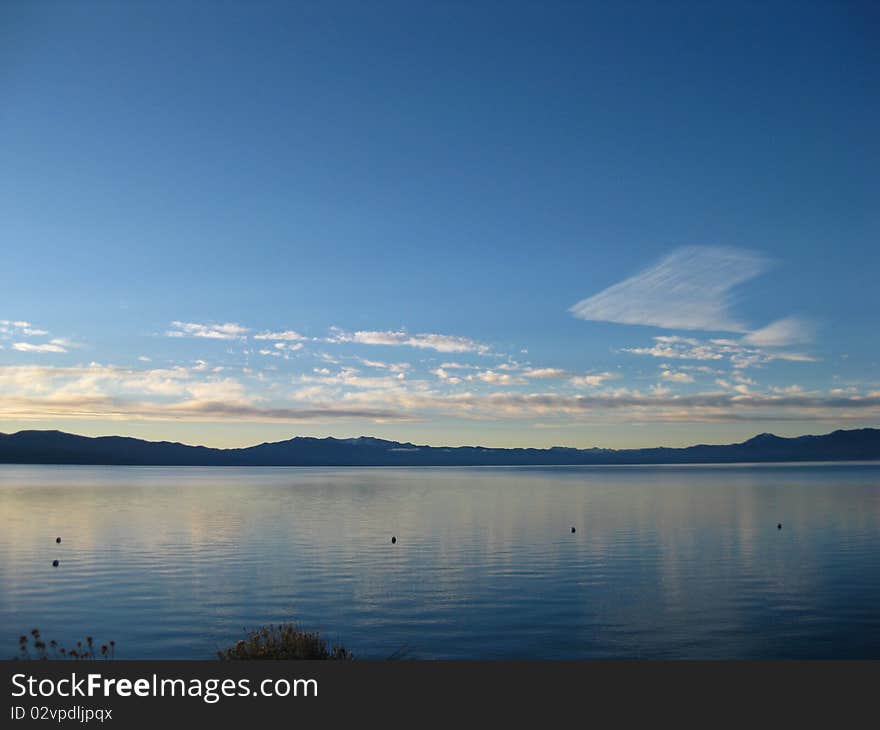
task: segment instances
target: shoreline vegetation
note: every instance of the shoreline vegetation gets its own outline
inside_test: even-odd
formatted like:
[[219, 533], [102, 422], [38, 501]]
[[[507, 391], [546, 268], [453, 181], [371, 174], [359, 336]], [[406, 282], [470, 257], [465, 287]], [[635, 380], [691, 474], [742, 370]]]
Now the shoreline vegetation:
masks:
[[353, 655], [341, 645], [328, 646], [323, 637], [317, 632], [304, 631], [293, 623], [284, 623], [277, 625], [271, 624], [248, 632], [246, 638], [238, 641], [234, 646], [217, 652], [217, 658], [224, 661], [255, 660], [353, 660]]
[[[216, 651], [216, 658], [223, 661], [262, 660], [354, 660], [354, 655], [341, 644], [329, 645], [319, 632], [304, 630], [294, 623], [288, 623], [270, 624], [246, 632], [246, 636], [228, 648]], [[90, 635], [69, 649], [55, 640], [45, 641], [39, 629], [33, 628], [29, 635], [24, 634], [19, 637], [19, 653], [12, 659], [25, 660], [82, 660], [115, 659], [116, 642], [112, 640], [99, 646]]]
[[30, 631], [30, 636], [24, 634], [19, 637], [19, 654], [12, 659], [33, 660], [84, 660], [111, 659], [115, 658], [116, 641], [112, 640], [99, 646], [95, 642], [92, 636], [88, 636], [71, 647], [67, 648], [54, 639], [47, 642], [43, 638], [39, 629], [35, 628]]
[[358, 466], [534, 466], [711, 464], [825, 461], [863, 461], [880, 459], [880, 429], [864, 428], [789, 438], [764, 433], [740, 443], [721, 445], [697, 445], [679, 448], [618, 449], [553, 447], [547, 448], [493, 448], [477, 446], [438, 447], [364, 437], [346, 439], [301, 437], [244, 448], [221, 449], [116, 436], [88, 437], [57, 431], [22, 431], [12, 434], [0, 434], [0, 464], [119, 465], [146, 466]]

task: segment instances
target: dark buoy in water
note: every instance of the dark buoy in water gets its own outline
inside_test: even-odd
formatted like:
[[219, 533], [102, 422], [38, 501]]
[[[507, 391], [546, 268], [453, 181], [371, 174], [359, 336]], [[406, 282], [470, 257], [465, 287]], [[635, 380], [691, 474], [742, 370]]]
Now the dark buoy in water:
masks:
[[392, 536], [391, 541], [392, 544], [396, 544], [397, 540], [396, 536]]
[[576, 529], [573, 525], [570, 530], [573, 535], [576, 531]]
[[61, 543], [61, 539], [60, 536], [58, 537], [56, 537], [56, 543], [59, 544]]
[[778, 523], [777, 525], [777, 529], [780, 530], [782, 529], [782, 523]]
[[56, 560], [53, 560], [52, 565], [53, 567], [57, 567], [59, 566], [59, 562], [56, 558]]

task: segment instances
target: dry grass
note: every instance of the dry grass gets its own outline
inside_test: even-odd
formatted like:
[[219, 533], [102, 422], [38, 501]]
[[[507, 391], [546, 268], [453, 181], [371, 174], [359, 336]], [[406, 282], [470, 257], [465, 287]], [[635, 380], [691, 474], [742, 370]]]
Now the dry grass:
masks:
[[[329, 646], [319, 633], [304, 631], [292, 623], [264, 626], [250, 632], [233, 646], [216, 654], [220, 660], [352, 660], [352, 654], [341, 645]], [[110, 659], [115, 657], [115, 640], [98, 646], [92, 637], [88, 636], [71, 648], [66, 648], [54, 640], [46, 642], [38, 629], [33, 629], [29, 635], [22, 635], [19, 640], [19, 653], [15, 658], [25, 660], [50, 660], [59, 659], [81, 660]]]
[[30, 632], [30, 636], [22, 635], [19, 640], [19, 654], [17, 658], [28, 660], [69, 659], [76, 660], [112, 659], [115, 655], [115, 641], [111, 641], [98, 647], [91, 636], [87, 636], [84, 641], [78, 641], [74, 648], [67, 649], [54, 640], [46, 642], [42, 639], [40, 631], [35, 628]]

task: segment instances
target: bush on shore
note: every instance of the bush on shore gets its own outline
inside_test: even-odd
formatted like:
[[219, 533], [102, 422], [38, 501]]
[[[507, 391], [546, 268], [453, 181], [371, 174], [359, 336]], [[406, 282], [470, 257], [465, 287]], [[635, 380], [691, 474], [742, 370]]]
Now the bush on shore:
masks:
[[249, 632], [245, 638], [237, 642], [234, 646], [218, 652], [218, 659], [225, 660], [353, 660], [352, 654], [342, 646], [329, 647], [319, 633], [302, 631], [293, 623], [283, 623], [278, 625], [268, 625]]

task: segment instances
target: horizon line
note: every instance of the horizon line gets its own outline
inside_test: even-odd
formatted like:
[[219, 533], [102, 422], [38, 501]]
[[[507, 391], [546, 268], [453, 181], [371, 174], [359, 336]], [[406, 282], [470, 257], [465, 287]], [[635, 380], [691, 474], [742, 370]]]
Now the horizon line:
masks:
[[266, 441], [238, 447], [219, 447], [166, 440], [153, 440], [117, 434], [109, 434], [98, 436], [92, 436], [55, 429], [24, 429], [10, 433], [0, 432], [0, 437], [12, 437], [27, 433], [49, 434], [53, 433], [93, 440], [111, 438], [129, 439], [145, 443], [178, 445], [190, 448], [200, 448], [215, 451], [240, 451], [267, 445], [275, 445], [289, 442], [297, 439], [321, 441], [332, 440], [342, 442], [366, 439], [421, 448], [444, 449], [480, 449], [490, 451], [547, 451], [558, 450], [581, 451], [608, 451], [612, 452], [653, 450], [657, 449], [680, 450], [704, 446], [727, 446], [743, 444], [761, 436], [770, 436], [783, 440], [792, 440], [802, 438], [827, 436], [840, 432], [848, 433], [880, 430], [880, 427], [869, 426], [855, 429], [836, 428], [825, 433], [811, 433], [794, 436], [779, 436], [770, 432], [760, 432], [741, 441], [717, 443], [693, 443], [686, 446], [655, 446], [618, 448], [594, 446], [590, 447], [576, 447], [562, 446], [536, 447], [524, 446], [520, 447], [484, 446], [478, 444], [457, 446], [443, 445], [419, 444], [408, 441], [399, 441], [365, 435], [341, 438], [332, 436], [317, 437], [313, 436], [294, 436], [276, 441]]

